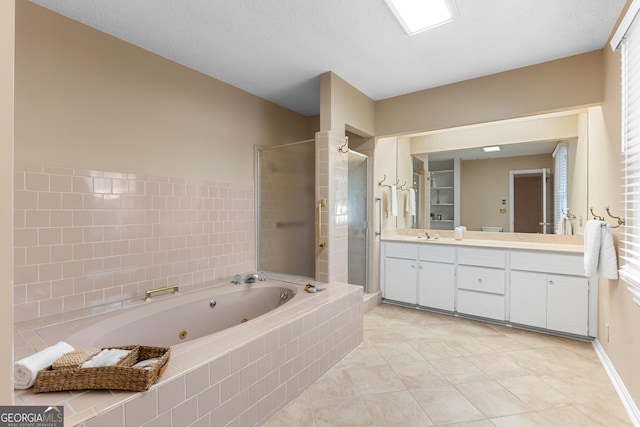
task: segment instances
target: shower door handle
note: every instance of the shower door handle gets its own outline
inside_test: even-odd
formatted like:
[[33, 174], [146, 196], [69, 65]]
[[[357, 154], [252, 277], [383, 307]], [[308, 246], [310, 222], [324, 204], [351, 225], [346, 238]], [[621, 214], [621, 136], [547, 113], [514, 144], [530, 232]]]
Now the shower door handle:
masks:
[[318, 234], [317, 239], [319, 248], [326, 248], [326, 243], [322, 238], [322, 208], [326, 206], [326, 199], [322, 198], [318, 200]]

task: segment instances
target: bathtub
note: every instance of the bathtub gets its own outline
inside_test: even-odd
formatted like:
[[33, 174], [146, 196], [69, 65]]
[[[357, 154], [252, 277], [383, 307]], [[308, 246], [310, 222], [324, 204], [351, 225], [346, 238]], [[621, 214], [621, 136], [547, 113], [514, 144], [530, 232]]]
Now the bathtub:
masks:
[[[65, 405], [65, 426], [140, 425], [184, 426], [194, 424], [212, 426], [238, 425], [247, 426], [260, 425], [296, 397], [363, 340], [363, 287], [341, 283], [311, 283], [327, 287], [325, 291], [309, 294], [303, 290], [309, 279], [275, 275], [263, 283], [232, 285], [228, 280], [178, 295], [158, 295], [148, 303], [139, 298], [127, 304], [133, 306], [95, 315], [90, 309], [78, 319], [69, 321], [67, 315], [15, 325], [16, 342], [24, 343], [24, 351], [17, 349], [17, 359], [62, 339], [77, 347], [139, 344], [171, 346], [171, 358], [167, 369], [158, 382], [145, 392], [105, 391], [79, 391], [35, 394], [32, 390], [15, 390], [14, 405]], [[179, 339], [182, 331], [187, 331], [185, 339]]]
[[249, 285], [225, 285], [184, 295], [160, 295], [148, 302], [126, 309], [39, 329], [37, 333], [49, 344], [64, 340], [76, 348], [85, 347], [102, 347], [134, 344], [163, 347], [172, 346], [207, 336], [244, 323], [259, 321], [257, 318], [293, 300], [297, 292], [294, 285], [271, 280]]

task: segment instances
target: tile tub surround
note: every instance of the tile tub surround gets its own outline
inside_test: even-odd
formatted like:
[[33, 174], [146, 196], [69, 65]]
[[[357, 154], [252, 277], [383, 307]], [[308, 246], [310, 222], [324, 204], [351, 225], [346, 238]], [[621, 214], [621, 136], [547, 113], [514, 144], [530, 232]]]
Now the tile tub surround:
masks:
[[[78, 391], [35, 394], [31, 390], [15, 391], [15, 405], [65, 405], [65, 426], [110, 427], [123, 425], [132, 426], [183, 426], [193, 424], [210, 426], [239, 425], [259, 425], [296, 397], [332, 366], [363, 341], [363, 296], [361, 287], [344, 284], [323, 284], [327, 290], [314, 294], [307, 294], [302, 290], [308, 280], [274, 276], [274, 278], [294, 283], [301, 288], [294, 300], [260, 318], [215, 334], [172, 347], [172, 354], [168, 369], [159, 382], [146, 392], [138, 393], [118, 391]], [[15, 342], [24, 348], [31, 345], [35, 351], [47, 345], [35, 333], [34, 328], [45, 326], [44, 319], [17, 325]]]
[[177, 283], [183, 288], [245, 271], [255, 270], [255, 227], [254, 186], [211, 182], [180, 178], [64, 168], [44, 165], [35, 166], [16, 164], [14, 190], [14, 309], [16, 322], [44, 317], [140, 296], [146, 290]]

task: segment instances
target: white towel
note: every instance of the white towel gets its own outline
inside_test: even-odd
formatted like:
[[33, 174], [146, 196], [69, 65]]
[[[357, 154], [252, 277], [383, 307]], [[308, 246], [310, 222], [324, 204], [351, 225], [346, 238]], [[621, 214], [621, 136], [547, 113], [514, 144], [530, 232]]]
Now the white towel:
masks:
[[598, 220], [589, 220], [585, 226], [584, 237], [584, 265], [586, 277], [591, 277], [597, 274], [601, 277], [609, 279], [618, 279], [617, 266], [617, 258], [611, 232], [606, 222]]
[[571, 220], [570, 220], [566, 215], [561, 218], [560, 225], [558, 232], [558, 234], [568, 235], [572, 235], [573, 233], [573, 228]]
[[397, 192], [397, 189], [395, 185], [390, 185], [389, 188], [389, 202], [388, 211], [390, 216], [392, 216], [396, 217], [398, 214]]
[[598, 263], [600, 252], [600, 247], [602, 236], [602, 227], [606, 224], [604, 221], [594, 220], [589, 220], [586, 224], [584, 232], [584, 259], [585, 277], [593, 277], [597, 273], [598, 267]]
[[14, 363], [14, 389], [27, 389], [32, 387], [37, 375], [38, 371], [52, 365], [56, 360], [66, 354], [75, 350], [72, 346], [65, 342], [58, 342], [57, 344], [48, 347], [32, 355], [22, 359]]
[[405, 205], [405, 211], [407, 215], [411, 216], [415, 216], [416, 212], [416, 203], [415, 190], [411, 188], [408, 192]]
[[98, 354], [89, 360], [82, 364], [82, 368], [97, 367], [109, 366], [113, 366], [128, 354], [130, 350], [118, 349], [104, 349]]
[[602, 229], [599, 260], [598, 265], [598, 273], [600, 277], [608, 279], [617, 279], [618, 275], [617, 256], [610, 228], [605, 225]]

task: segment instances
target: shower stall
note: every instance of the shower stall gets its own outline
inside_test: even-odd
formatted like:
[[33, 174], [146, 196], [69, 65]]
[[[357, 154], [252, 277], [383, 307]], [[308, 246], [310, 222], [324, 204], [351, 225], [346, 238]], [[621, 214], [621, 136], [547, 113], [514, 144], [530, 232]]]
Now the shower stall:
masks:
[[[316, 278], [316, 208], [316, 149], [314, 140], [280, 146], [257, 149], [257, 266], [260, 270]], [[368, 207], [369, 157], [350, 150], [346, 153], [347, 175], [333, 179], [348, 179], [348, 199], [346, 208], [348, 228], [348, 283], [363, 286], [366, 293], [368, 282], [368, 252], [369, 226]], [[340, 216], [344, 215], [342, 206]]]
[[352, 284], [363, 286], [366, 294], [368, 288], [368, 268], [369, 228], [368, 208], [369, 198], [368, 192], [369, 172], [369, 158], [364, 155], [349, 149], [348, 154], [348, 205], [347, 209], [348, 221], [348, 282]]
[[259, 148], [257, 152], [257, 168], [258, 186], [257, 190], [258, 236], [257, 240], [258, 246], [257, 267], [261, 270], [303, 276], [311, 278], [315, 277], [315, 249], [313, 243], [315, 239], [315, 141], [311, 140], [270, 148]]

